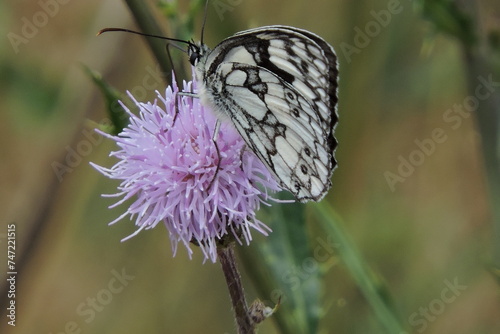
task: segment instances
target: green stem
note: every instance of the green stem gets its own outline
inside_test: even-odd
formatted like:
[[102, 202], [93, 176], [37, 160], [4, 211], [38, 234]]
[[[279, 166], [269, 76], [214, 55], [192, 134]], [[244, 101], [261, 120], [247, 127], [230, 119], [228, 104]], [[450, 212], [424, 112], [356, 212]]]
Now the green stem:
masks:
[[496, 270], [500, 270], [500, 149], [499, 145], [500, 141], [499, 135], [500, 119], [500, 88], [498, 85], [500, 74], [494, 72], [494, 68], [488, 65], [488, 59], [478, 52], [464, 47], [465, 60], [467, 72], [470, 96], [475, 96], [479, 77], [486, 79], [490, 78], [498, 84], [487, 99], [479, 99], [479, 105], [475, 113], [476, 123], [478, 129], [481, 136], [480, 144], [485, 168], [486, 181], [489, 193], [490, 201], [490, 207], [492, 211], [493, 227], [493, 254], [492, 259], [493, 265]]
[[[441, 3], [448, 4], [446, 16], [457, 22], [469, 22], [462, 26], [462, 34], [454, 34], [444, 29], [437, 19], [437, 15], [433, 16], [436, 27], [442, 31], [458, 38], [462, 44], [465, 68], [467, 74], [468, 92], [470, 97], [475, 97], [478, 102], [478, 107], [474, 113], [477, 127], [481, 138], [480, 142], [485, 170], [486, 182], [488, 189], [493, 222], [493, 244], [492, 265], [497, 276], [500, 271], [500, 135], [500, 88], [498, 84], [500, 77], [500, 69], [498, 64], [499, 52], [498, 47], [489, 44], [488, 33], [499, 34], [498, 27], [491, 18], [482, 17], [481, 15], [489, 15], [493, 12], [485, 9], [479, 10], [477, 1], [469, 0], [460, 0], [455, 3], [442, 0]], [[483, 98], [477, 96], [478, 78], [482, 78], [487, 81], [492, 80], [490, 95]], [[430, 0], [427, 0], [426, 3], [434, 3]], [[470, 36], [470, 38], [463, 38], [463, 36]]]
[[[149, 2], [141, 0], [125, 0], [125, 1], [136, 21], [141, 31], [148, 34], [163, 36], [167, 36], [166, 35], [158, 23], [156, 17], [153, 13], [153, 11], [150, 7]], [[172, 67], [168, 59], [166, 48], [166, 44], [164, 40], [146, 37], [146, 40], [151, 50], [158, 62], [164, 74], [170, 74], [172, 70]]]

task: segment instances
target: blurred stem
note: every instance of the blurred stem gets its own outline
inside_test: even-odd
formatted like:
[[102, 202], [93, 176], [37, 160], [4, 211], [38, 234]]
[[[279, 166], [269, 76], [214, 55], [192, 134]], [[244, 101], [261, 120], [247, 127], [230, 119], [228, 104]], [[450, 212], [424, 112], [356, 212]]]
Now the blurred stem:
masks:
[[[490, 97], [479, 102], [479, 107], [475, 114], [478, 129], [481, 136], [481, 146], [484, 164], [486, 171], [486, 181], [490, 197], [490, 205], [493, 217], [494, 238], [493, 259], [493, 265], [498, 271], [500, 268], [500, 179], [499, 140], [500, 104], [500, 88], [498, 87], [492, 92]], [[484, 65], [488, 62], [481, 55], [466, 48], [465, 55], [469, 87], [469, 96], [475, 96], [475, 91], [477, 87], [478, 77], [487, 78], [493, 75], [493, 80], [498, 82], [492, 72], [492, 69]]]
[[[500, 69], [498, 65], [498, 59], [500, 55], [498, 48], [490, 43], [488, 34], [498, 35], [498, 24], [496, 27], [490, 23], [496, 21], [484, 17], [480, 17], [481, 13], [490, 15], [496, 11], [481, 10], [477, 8], [477, 1], [467, 0], [459, 0], [457, 4], [457, 10], [450, 11], [449, 15], [460, 17], [467, 17], [472, 24], [468, 28], [467, 34], [473, 37], [474, 43], [469, 43], [461, 38], [465, 66], [467, 75], [468, 95], [477, 99], [479, 104], [474, 114], [481, 139], [480, 143], [485, 168], [486, 182], [488, 188], [493, 222], [493, 247], [492, 264], [495, 270], [493, 272], [499, 272], [500, 268], [500, 138]], [[484, 81], [489, 81], [491, 87], [487, 87], [490, 93], [487, 97], [478, 96], [477, 90], [480, 83], [484, 86]]]
[[[125, 1], [136, 21], [141, 31], [148, 34], [166, 36], [157, 21], [148, 1], [138, 0], [125, 0]], [[159, 64], [162, 69], [162, 72], [166, 74], [172, 72], [172, 67], [167, 58], [166, 45], [164, 40], [146, 37], [146, 40]]]
[[497, 271], [500, 270], [500, 136], [500, 89], [499, 85], [500, 77], [499, 68], [495, 69], [490, 60], [494, 55], [486, 55], [477, 48], [464, 46], [464, 56], [466, 67], [469, 96], [477, 96], [478, 78], [482, 78], [487, 81], [490, 79], [496, 83], [492, 85], [494, 89], [489, 97], [485, 99], [478, 98], [479, 102], [475, 115], [478, 130], [481, 137], [480, 144], [485, 168], [486, 182], [488, 188], [490, 200], [490, 207], [492, 211], [493, 227], [493, 249], [492, 264]]
[[236, 260], [234, 250], [234, 242], [232, 242], [227, 245], [218, 247], [217, 251], [219, 260], [226, 280], [235, 315], [235, 318], [238, 329], [238, 334], [253, 334], [255, 333], [253, 320], [250, 317], [241, 281], [241, 277], [237, 268]]
[[355, 246], [343, 230], [341, 220], [331, 208], [323, 202], [316, 205], [316, 212], [319, 213], [321, 223], [326, 233], [332, 236], [337, 246], [337, 250], [340, 257], [365, 297], [370, 304], [376, 316], [386, 329], [386, 333], [395, 334], [404, 333], [403, 327], [395, 313], [394, 309], [391, 305], [388, 298], [388, 294], [382, 283], [374, 274], [359, 253]]

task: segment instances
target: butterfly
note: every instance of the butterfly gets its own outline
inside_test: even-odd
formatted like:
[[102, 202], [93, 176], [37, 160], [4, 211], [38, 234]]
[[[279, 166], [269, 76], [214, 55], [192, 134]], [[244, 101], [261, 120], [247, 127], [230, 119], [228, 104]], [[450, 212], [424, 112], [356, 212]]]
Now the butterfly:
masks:
[[188, 45], [187, 53], [191, 64], [195, 67], [195, 74], [199, 90], [197, 94], [203, 104], [216, 112], [220, 119], [229, 119], [249, 147], [266, 166], [284, 188], [291, 192], [299, 202], [321, 201], [331, 187], [331, 176], [337, 164], [334, 154], [337, 144], [334, 131], [338, 121], [337, 107], [338, 75], [337, 58], [333, 47], [320, 37], [309, 31], [289, 26], [273, 25], [242, 31], [224, 40], [211, 50], [202, 42], [198, 43], [160, 36], [145, 34], [126, 29], [108, 28], [101, 30], [98, 34], [108, 31], [122, 31], [184, 43]]
[[331, 187], [331, 176], [337, 164], [334, 154], [337, 144], [334, 133], [338, 118], [337, 110], [338, 72], [337, 58], [333, 47], [316, 34], [295, 27], [275, 25], [261, 27], [240, 32], [224, 40], [211, 50], [203, 43], [188, 43], [189, 62], [194, 66], [201, 102], [219, 114], [220, 119], [229, 119], [249, 147], [280, 182], [281, 186], [287, 189], [301, 202], [320, 201]]

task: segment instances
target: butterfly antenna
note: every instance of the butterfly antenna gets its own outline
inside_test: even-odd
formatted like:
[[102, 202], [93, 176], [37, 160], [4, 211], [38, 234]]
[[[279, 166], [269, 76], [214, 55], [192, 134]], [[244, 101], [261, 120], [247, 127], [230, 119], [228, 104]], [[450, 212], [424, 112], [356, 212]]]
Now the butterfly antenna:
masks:
[[208, 4], [209, 0], [207, 0], [205, 3], [204, 15], [202, 24], [201, 33], [201, 37], [200, 41], [203, 46], [204, 42], [204, 30], [207, 18]]
[[[167, 58], [168, 57], [171, 66], [172, 72], [172, 73], [176, 73], [175, 65], [171, 55], [170, 48], [171, 46], [180, 49], [176, 44], [168, 43], [166, 45]], [[175, 78], [175, 83], [177, 86], [178, 88], [178, 81], [177, 76], [174, 75], [173, 77]], [[177, 105], [176, 108], [176, 113], [174, 117], [174, 120], [173, 125], [175, 122], [175, 120], [177, 116]], [[187, 51], [183, 50], [181, 51], [185, 52]]]
[[[174, 73], [176, 72], [174, 62], [172, 56], [171, 57], [170, 47], [173, 47], [185, 53], [187, 52], [187, 51], [179, 46], [179, 45], [171, 43], [167, 43], [166, 46], [166, 48], [167, 56], [171, 65], [172, 69]], [[177, 82], [177, 77], [176, 80]]]
[[180, 39], [167, 37], [163, 36], [144, 33], [128, 29], [120, 28], [105, 28], [101, 30], [96, 34], [98, 36], [106, 32], [114, 32], [118, 31], [121, 32], [125, 32], [140, 35], [142, 36], [156, 38], [171, 41], [178, 42], [190, 45], [194, 44], [190, 41], [188, 41]]

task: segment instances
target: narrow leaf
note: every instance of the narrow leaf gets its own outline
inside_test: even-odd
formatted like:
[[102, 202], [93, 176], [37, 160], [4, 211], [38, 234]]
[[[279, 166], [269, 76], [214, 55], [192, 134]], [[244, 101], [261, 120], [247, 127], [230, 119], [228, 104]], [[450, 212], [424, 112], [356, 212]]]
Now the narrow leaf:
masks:
[[282, 333], [307, 334], [317, 332], [318, 322], [321, 312], [319, 304], [321, 285], [319, 277], [319, 270], [312, 270], [305, 269], [306, 263], [313, 255], [307, 235], [305, 220], [305, 205], [296, 203], [292, 204], [275, 205], [271, 208], [261, 209], [261, 219], [274, 230], [263, 242], [255, 242], [249, 247], [240, 248], [240, 254], [247, 272], [252, 278], [261, 298], [276, 303], [281, 296], [281, 305], [273, 317], [276, 321]]
[[370, 304], [377, 318], [390, 334], [396, 334], [405, 333], [404, 328], [396, 314], [396, 310], [389, 298], [389, 294], [388, 290], [379, 278], [372, 271], [362, 257], [357, 249], [343, 229], [341, 220], [334, 211], [326, 202], [320, 202], [315, 207], [315, 212], [318, 216], [321, 225], [325, 232], [333, 238], [337, 247], [338, 254], [367, 300]]
[[103, 80], [101, 75], [97, 72], [89, 68], [85, 65], [82, 65], [84, 70], [86, 73], [98, 87], [104, 97], [107, 108], [106, 108], [114, 128], [110, 132], [113, 134], [117, 134], [121, 132], [123, 128], [127, 126], [128, 122], [128, 116], [119, 101], [124, 101], [123, 97], [118, 91]]

